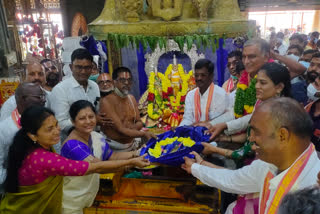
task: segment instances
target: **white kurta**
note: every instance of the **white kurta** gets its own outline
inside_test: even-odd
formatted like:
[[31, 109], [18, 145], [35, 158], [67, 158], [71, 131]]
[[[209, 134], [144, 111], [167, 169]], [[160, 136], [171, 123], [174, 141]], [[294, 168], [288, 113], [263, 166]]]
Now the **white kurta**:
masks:
[[236, 92], [236, 90], [229, 94], [229, 105], [228, 109], [225, 113], [214, 119], [210, 121], [211, 126], [212, 125], [215, 125], [221, 123], [226, 123], [227, 127], [226, 131], [225, 129], [225, 134], [229, 135], [238, 133], [247, 129], [249, 121], [250, 121], [252, 114], [249, 114], [237, 119], [235, 118], [234, 113], [234, 107]]
[[[228, 105], [228, 96], [224, 89], [216, 85], [214, 85], [214, 91], [212, 97], [212, 101], [209, 110], [209, 120], [212, 120], [218, 117], [227, 111]], [[194, 94], [195, 96], [196, 89], [194, 89], [187, 93], [185, 104], [185, 110], [184, 112], [183, 119], [179, 126], [187, 125], [191, 125], [197, 121], [195, 121]], [[201, 116], [200, 121], [206, 121], [206, 109], [209, 92], [209, 87], [205, 92], [204, 94], [200, 94]]]
[[[221, 169], [217, 169], [204, 166], [197, 164], [193, 164], [191, 168], [192, 174], [204, 183], [209, 186], [215, 187], [229, 193], [242, 194], [254, 193], [259, 192], [260, 194], [260, 201], [262, 196], [264, 180], [269, 170], [276, 175], [277, 171], [277, 167], [273, 165], [260, 160], [256, 160], [250, 165], [237, 170]], [[320, 161], [318, 158], [316, 151], [314, 151], [305, 167], [293, 186], [290, 191], [301, 189], [317, 184], [317, 175], [320, 170]], [[270, 205], [272, 199], [276, 191], [277, 187], [284, 176], [291, 166], [288, 169], [275, 176], [274, 178], [270, 180], [270, 196], [268, 202], [267, 200], [266, 213]]]
[[[4, 104], [2, 106], [0, 110], [0, 121], [4, 120], [5, 119], [10, 116], [12, 111], [14, 111], [17, 107], [15, 96], [16, 95], [12, 95], [12, 96], [8, 98]], [[50, 107], [49, 100], [48, 101], [49, 94], [52, 92], [45, 90], [44, 91], [46, 94], [46, 102], [45, 106], [48, 107]]]
[[8, 157], [9, 148], [13, 141], [13, 139], [15, 135], [19, 129], [16, 125], [14, 121], [11, 116], [9, 117], [8, 117], [4, 120], [0, 122], [0, 170], [0, 193], [3, 192], [3, 187], [2, 185], [6, 177], [7, 173], [5, 167], [4, 169], [4, 164], [6, 161]]
[[14, 111], [17, 106], [15, 98], [15, 95], [10, 96], [6, 101], [5, 101], [0, 110], [0, 121], [2, 121], [9, 117], [10, 117], [10, 116], [12, 112], [13, 111]]
[[88, 80], [88, 85], [86, 90], [75, 80], [73, 76], [64, 80], [54, 87], [49, 97], [51, 109], [55, 112], [56, 119], [57, 119], [62, 130], [65, 134], [72, 126], [69, 114], [69, 109], [71, 105], [75, 102], [79, 100], [87, 100], [93, 104], [97, 97], [100, 97], [99, 87], [94, 81]]

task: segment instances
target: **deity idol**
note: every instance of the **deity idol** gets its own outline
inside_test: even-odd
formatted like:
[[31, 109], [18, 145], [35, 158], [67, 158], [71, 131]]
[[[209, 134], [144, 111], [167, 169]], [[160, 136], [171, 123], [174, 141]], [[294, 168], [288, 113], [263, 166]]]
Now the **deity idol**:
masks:
[[177, 96], [177, 94], [180, 88], [180, 82], [181, 84], [180, 80], [181, 80], [178, 70], [178, 66], [176, 56], [174, 53], [173, 57], [173, 61], [172, 70], [170, 75], [171, 83], [171, 87], [173, 88], [173, 92], [174, 96]]
[[157, 121], [157, 126], [161, 128], [168, 126], [169, 128], [178, 126], [182, 118], [184, 110], [184, 104], [186, 95], [189, 90], [189, 83], [193, 84], [192, 79], [193, 75], [192, 71], [185, 73], [182, 64], [178, 64], [176, 56], [174, 54], [173, 59], [173, 63], [168, 66], [164, 74], [157, 71], [157, 69], [150, 73], [148, 89], [148, 92], [143, 95], [139, 102], [140, 109], [143, 114], [147, 108], [147, 115], [144, 121], [147, 127], [156, 124], [153, 122]]

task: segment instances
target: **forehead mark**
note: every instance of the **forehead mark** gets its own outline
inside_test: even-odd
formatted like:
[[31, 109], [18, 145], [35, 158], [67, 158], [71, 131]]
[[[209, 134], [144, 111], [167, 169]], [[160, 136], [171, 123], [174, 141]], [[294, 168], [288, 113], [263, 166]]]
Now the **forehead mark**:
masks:
[[122, 74], [121, 72], [119, 76], [121, 76], [127, 78], [131, 78], [131, 76], [129, 72], [122, 72]]
[[100, 75], [99, 79], [103, 80], [103, 81], [107, 80], [111, 80], [111, 79], [107, 74], [103, 74], [101, 75]]

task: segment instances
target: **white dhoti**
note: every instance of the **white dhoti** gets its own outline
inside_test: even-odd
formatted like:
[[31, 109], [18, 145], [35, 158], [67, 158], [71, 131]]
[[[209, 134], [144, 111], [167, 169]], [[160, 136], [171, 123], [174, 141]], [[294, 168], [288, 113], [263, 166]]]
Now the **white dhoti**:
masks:
[[137, 150], [141, 145], [141, 138], [134, 138], [132, 142], [127, 144], [120, 143], [109, 138], [107, 138], [107, 141], [109, 145], [112, 150], [117, 152], [118, 151], [130, 151]]

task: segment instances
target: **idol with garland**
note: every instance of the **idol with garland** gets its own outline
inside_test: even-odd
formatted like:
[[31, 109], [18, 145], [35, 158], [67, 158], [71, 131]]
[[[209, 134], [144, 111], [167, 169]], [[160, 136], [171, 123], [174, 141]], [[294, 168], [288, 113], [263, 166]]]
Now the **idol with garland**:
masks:
[[194, 88], [194, 79], [192, 70], [186, 74], [184, 70], [182, 65], [177, 63], [175, 54], [173, 58], [173, 63], [168, 66], [164, 74], [159, 72], [155, 68], [155, 71], [150, 73], [148, 89], [146, 93], [142, 97], [139, 102], [139, 108], [141, 113], [144, 113], [143, 117], [142, 117], [146, 127], [156, 127], [163, 128], [168, 131], [172, 127], [177, 127], [180, 123], [183, 117], [184, 109], [184, 104], [186, 95], [189, 90]]

